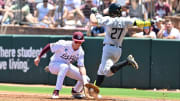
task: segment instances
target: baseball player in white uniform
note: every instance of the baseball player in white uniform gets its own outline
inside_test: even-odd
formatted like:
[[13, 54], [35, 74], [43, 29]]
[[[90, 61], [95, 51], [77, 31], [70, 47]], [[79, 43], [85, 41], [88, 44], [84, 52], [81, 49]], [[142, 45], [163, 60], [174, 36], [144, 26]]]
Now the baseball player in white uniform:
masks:
[[[34, 61], [35, 65], [38, 66], [41, 56], [50, 50], [51, 50], [52, 53], [54, 53], [50, 60], [49, 66], [48, 66], [50, 73], [57, 75], [57, 77], [56, 86], [52, 96], [52, 98], [59, 98], [59, 92], [62, 88], [63, 83], [65, 76], [67, 76], [78, 81], [75, 86], [72, 90], [72, 95], [76, 98], [80, 98], [84, 97], [84, 95], [79, 93], [83, 91], [83, 85], [87, 84], [90, 80], [86, 74], [86, 70], [84, 66], [84, 51], [81, 46], [81, 45], [84, 41], [84, 37], [82, 32], [75, 32], [73, 35], [72, 41], [70, 41], [60, 40], [54, 43], [47, 44], [43, 49], [40, 54]], [[77, 60], [77, 67], [71, 64], [74, 62], [76, 62]]]
[[104, 80], [105, 76], [109, 77], [110, 76], [111, 76], [118, 71], [118, 70], [127, 65], [131, 65], [136, 69], [140, 68], [138, 66], [138, 65], [134, 59], [135, 58], [131, 55], [128, 56], [127, 59], [118, 63], [117, 63], [120, 58], [122, 51], [122, 43], [125, 36], [128, 30], [128, 26], [136, 25], [141, 26], [148, 26], [152, 23], [149, 21], [139, 21], [139, 20], [122, 17], [121, 16], [121, 9], [122, 9], [120, 5], [114, 3], [110, 5], [109, 10], [109, 16], [103, 16], [97, 13], [97, 9], [96, 11], [93, 7], [92, 12], [92, 13], [90, 17], [91, 24], [95, 26], [100, 25], [100, 26], [104, 26], [106, 30], [106, 34], [103, 42], [104, 48], [103, 46], [103, 51], [102, 56], [101, 63], [98, 70], [97, 75], [96, 85], [98, 86], [102, 85], [101, 84]]

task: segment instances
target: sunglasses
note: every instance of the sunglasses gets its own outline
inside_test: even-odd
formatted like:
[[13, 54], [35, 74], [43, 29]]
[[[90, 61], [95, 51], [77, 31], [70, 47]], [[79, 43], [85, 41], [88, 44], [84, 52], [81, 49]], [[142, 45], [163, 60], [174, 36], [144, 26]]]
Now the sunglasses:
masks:
[[82, 44], [82, 42], [78, 41], [74, 41], [75, 44]]

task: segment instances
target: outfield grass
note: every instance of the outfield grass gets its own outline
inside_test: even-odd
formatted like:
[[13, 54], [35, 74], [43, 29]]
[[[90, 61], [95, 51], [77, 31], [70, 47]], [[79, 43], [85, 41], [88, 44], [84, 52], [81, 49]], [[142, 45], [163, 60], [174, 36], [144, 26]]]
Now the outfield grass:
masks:
[[[111, 96], [128, 97], [145, 98], [163, 99], [180, 99], [180, 93], [174, 92], [160, 92], [154, 91], [138, 90], [129, 89], [119, 88], [100, 88], [100, 94], [104, 96]], [[8, 91], [19, 92], [34, 93], [38, 93], [51, 94], [54, 89], [55, 88], [49, 87], [26, 87], [12, 86], [0, 85], [0, 91]], [[71, 92], [71, 88], [63, 88], [61, 92], [59, 93], [63, 94], [68, 95], [72, 94], [69, 92]]]

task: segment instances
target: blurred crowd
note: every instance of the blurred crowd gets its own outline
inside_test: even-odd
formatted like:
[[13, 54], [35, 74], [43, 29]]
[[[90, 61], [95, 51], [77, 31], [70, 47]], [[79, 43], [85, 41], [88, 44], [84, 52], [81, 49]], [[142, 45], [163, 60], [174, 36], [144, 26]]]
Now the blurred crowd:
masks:
[[[123, 8], [121, 12], [123, 17], [138, 18], [136, 19], [146, 20], [150, 19], [154, 22], [153, 26], [143, 28], [142, 32], [136, 33], [131, 34], [132, 37], [161, 38], [171, 38], [180, 39], [179, 30], [173, 27], [173, 23], [169, 20], [164, 21], [165, 16], [180, 16], [180, 0], [0, 0], [0, 21], [1, 25], [17, 25], [37, 27], [55, 28], [64, 27], [74, 28], [79, 27], [84, 27], [88, 30], [87, 32], [87, 36], [104, 36], [106, 28], [105, 30], [103, 26], [92, 27], [89, 23], [89, 19], [91, 12], [91, 8], [96, 7], [98, 10], [98, 12], [105, 16], [108, 16], [108, 8], [111, 3], [116, 3], [120, 4]], [[169, 33], [173, 33], [173, 37], [168, 37]]]

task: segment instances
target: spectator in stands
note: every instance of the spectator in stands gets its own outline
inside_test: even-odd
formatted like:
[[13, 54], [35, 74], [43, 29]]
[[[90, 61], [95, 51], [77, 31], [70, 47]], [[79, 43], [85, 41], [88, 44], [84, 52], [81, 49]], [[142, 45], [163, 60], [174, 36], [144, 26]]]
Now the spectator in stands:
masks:
[[180, 33], [178, 29], [174, 28], [172, 23], [171, 20], [168, 19], [165, 21], [165, 25], [164, 29], [160, 30], [158, 34], [158, 38], [167, 39], [180, 39]]
[[131, 1], [131, 5], [129, 7], [129, 16], [132, 18], [137, 18], [143, 20], [147, 20], [147, 16], [148, 18], [147, 13], [147, 12], [143, 4], [139, 4], [139, 0], [129, 0]]
[[130, 0], [111, 0], [113, 4], [114, 3], [117, 3], [121, 5], [122, 6], [127, 6], [130, 2]]
[[180, 0], [174, 0], [173, 5], [172, 3], [173, 7], [174, 11], [175, 9], [175, 14], [178, 15], [180, 15]]
[[62, 28], [64, 25], [64, 20], [65, 18], [63, 14], [64, 14], [64, 5], [63, 7], [64, 1], [63, 0], [61, 1], [57, 1], [59, 2], [54, 3], [54, 8], [52, 14], [53, 17], [51, 17], [52, 25], [52, 27], [58, 27], [59, 24]]
[[153, 32], [151, 27], [143, 27], [143, 32], [141, 32], [133, 34], [132, 35], [131, 37], [144, 38], [156, 38], [156, 35], [154, 31]]
[[0, 8], [4, 8], [5, 3], [4, 0], [0, 0]]
[[36, 2], [35, 1], [37, 0], [28, 0], [28, 2], [30, 9], [31, 14], [34, 14], [34, 11], [36, 7]]
[[102, 37], [100, 36], [105, 36], [105, 27], [101, 26], [92, 26], [92, 28], [91, 26], [89, 30], [88, 28], [87, 35], [87, 36], [91, 36], [96, 37], [97, 36]]
[[[2, 6], [1, 7], [1, 12], [0, 10], [1, 14], [1, 20], [0, 21], [2, 22], [3, 17], [6, 11], [9, 10], [10, 10], [11, 7], [14, 3], [15, 5], [15, 0], [1, 0], [2, 2], [1, 1]], [[7, 19], [6, 22], [3, 22], [9, 24], [11, 22], [7, 21], [10, 19]], [[4, 4], [3, 5], [3, 3], [4, 3]]]
[[4, 7], [5, 3], [4, 0], [0, 0], [0, 22], [2, 20], [4, 11]]
[[146, 9], [148, 14], [148, 18], [153, 18], [155, 15], [154, 11], [155, 13], [155, 5], [157, 1], [158, 0], [142, 0], [142, 2], [144, 5]]
[[34, 23], [35, 19], [30, 12], [30, 9], [28, 3], [27, 4], [26, 0], [18, 0], [15, 5], [14, 3], [10, 8], [9, 10], [8, 8], [4, 15], [1, 23], [5, 24], [3, 23], [5, 22], [9, 19], [10, 21], [8, 23], [16, 24], [16, 23], [20, 24], [24, 24], [21, 22], [27, 22]]
[[79, 9], [81, 4], [81, 0], [65, 0], [64, 8], [65, 6], [64, 16], [67, 20], [71, 20], [75, 18], [75, 14], [78, 13], [77, 10], [78, 9]]
[[157, 35], [160, 30], [163, 29], [164, 29], [163, 20], [163, 19], [157, 16], [155, 17], [154, 17], [153, 21], [154, 19], [154, 23], [152, 27], [154, 28], [152, 29], [156, 34]]
[[85, 0], [85, 4], [81, 5], [80, 9], [85, 19], [84, 19], [80, 22], [84, 23], [82, 24], [85, 25], [85, 26], [89, 24], [89, 21], [91, 12], [91, 8], [96, 7], [97, 7], [97, 6], [93, 4], [92, 0]]
[[[88, 28], [87, 32], [87, 36], [104, 36], [105, 34], [105, 27], [101, 26], [93, 26], [89, 25]], [[108, 9], [111, 3], [111, 0], [103, 0], [103, 3], [102, 4], [98, 6], [98, 12], [103, 15], [105, 16], [108, 15]]]
[[116, 3], [120, 5], [121, 5], [122, 9], [122, 11], [121, 12], [123, 17], [127, 17], [128, 15], [128, 10], [129, 12], [128, 8], [129, 10], [130, 0], [111, 0], [111, 3]]
[[98, 10], [100, 14], [104, 15], [108, 15], [108, 7], [110, 6], [111, 2], [111, 0], [103, 0], [103, 2], [99, 7], [98, 5]]
[[51, 15], [54, 7], [52, 7], [54, 6], [49, 3], [48, 4], [48, 0], [43, 0], [43, 3], [38, 3], [36, 6], [36, 8], [34, 12], [34, 16], [37, 17], [37, 21], [41, 23], [38, 23], [41, 25], [39, 26], [49, 27], [50, 23], [51, 25], [50, 17], [53, 17]]
[[[93, 4], [97, 6], [101, 5], [102, 3], [101, 4], [100, 0], [93, 0]], [[102, 1], [103, 1], [104, 0], [102, 0]]]
[[166, 16], [170, 15], [170, 13], [171, 13], [169, 4], [167, 4], [165, 0], [158, 0], [158, 4], [157, 2], [155, 6], [155, 11], [156, 15], [162, 17], [160, 18], [164, 18]]
[[11, 6], [15, 4], [16, 2], [16, 0], [8, 0], [4, 1], [5, 3], [5, 7], [4, 8], [9, 10]]
[[67, 26], [71, 25], [69, 26], [76, 26], [79, 20], [80, 22], [80, 19], [83, 20], [85, 20], [85, 18], [83, 14], [80, 9], [81, 3], [82, 3], [81, 0], [65, 0], [64, 8], [64, 12], [63, 16], [65, 20], [65, 25]]

